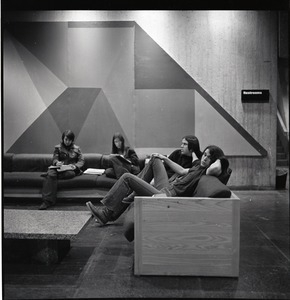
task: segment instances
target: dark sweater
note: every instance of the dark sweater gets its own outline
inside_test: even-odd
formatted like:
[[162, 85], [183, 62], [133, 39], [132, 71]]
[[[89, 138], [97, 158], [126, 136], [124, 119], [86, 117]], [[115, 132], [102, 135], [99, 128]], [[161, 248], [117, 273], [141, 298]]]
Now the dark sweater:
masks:
[[[207, 168], [200, 165], [200, 160], [198, 159], [193, 162], [191, 167], [186, 175], [176, 175], [171, 177], [169, 181], [170, 181], [170, 185], [169, 185], [168, 189], [171, 196], [192, 196], [193, 193], [202, 175], [205, 175], [206, 173]], [[224, 157], [220, 157], [220, 158], [222, 170], [220, 177], [226, 171], [229, 165], [228, 159]]]
[[[182, 155], [180, 149], [178, 149], [174, 151], [167, 157], [170, 159], [174, 162], [178, 164], [184, 168], [191, 168], [192, 166], [192, 156], [190, 156]], [[166, 170], [169, 178], [174, 174], [176, 173], [170, 169], [170, 168], [166, 166]]]
[[172, 196], [192, 196], [192, 194], [196, 187], [201, 176], [205, 174], [207, 168], [201, 166], [200, 164], [200, 160], [195, 160], [192, 165], [192, 167], [191, 167], [186, 175], [174, 176], [171, 178], [170, 183], [169, 190]]

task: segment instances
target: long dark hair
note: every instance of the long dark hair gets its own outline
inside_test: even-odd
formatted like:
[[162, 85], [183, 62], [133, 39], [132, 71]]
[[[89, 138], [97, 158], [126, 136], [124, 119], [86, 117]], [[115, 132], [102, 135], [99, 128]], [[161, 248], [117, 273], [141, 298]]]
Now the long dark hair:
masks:
[[118, 132], [114, 134], [112, 140], [112, 154], [117, 154], [119, 153], [119, 149], [116, 146], [114, 142], [114, 141], [117, 137], [121, 142], [122, 143], [121, 148], [122, 154], [124, 151], [125, 147], [125, 143], [124, 138], [121, 133], [118, 133]]
[[210, 145], [208, 146], [204, 149], [203, 154], [208, 148], [210, 155], [210, 159], [211, 163], [214, 163], [216, 160], [222, 158], [220, 157], [224, 157], [224, 153], [222, 149], [217, 146], [213, 145]]
[[74, 142], [75, 138], [75, 133], [74, 135], [73, 131], [69, 130], [67, 130], [63, 132], [62, 135], [62, 144], [63, 142], [65, 137], [66, 137], [73, 142]]
[[188, 149], [193, 151], [199, 159], [200, 159], [203, 153], [201, 152], [200, 147], [199, 141], [197, 137], [193, 135], [187, 135], [183, 137], [188, 143]]

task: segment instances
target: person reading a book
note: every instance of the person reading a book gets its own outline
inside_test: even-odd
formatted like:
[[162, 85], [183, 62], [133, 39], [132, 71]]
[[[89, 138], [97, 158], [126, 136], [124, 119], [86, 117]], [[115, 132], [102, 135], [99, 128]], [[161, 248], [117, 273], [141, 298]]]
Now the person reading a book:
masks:
[[119, 179], [124, 173], [131, 173], [135, 175], [140, 172], [139, 159], [135, 151], [131, 148], [125, 145], [125, 141], [123, 136], [119, 133], [114, 133], [112, 140], [112, 149], [111, 153], [108, 157], [104, 158], [104, 163], [106, 167], [105, 173], [107, 177], [115, 178]]
[[42, 203], [39, 208], [39, 210], [44, 210], [53, 205], [55, 205], [57, 197], [57, 179], [70, 179], [82, 173], [81, 169], [84, 164], [84, 158], [80, 147], [74, 144], [75, 134], [71, 130], [67, 130], [63, 132], [60, 144], [56, 145], [53, 153], [52, 166], [49, 167], [44, 179], [42, 191]]
[[[207, 174], [207, 175], [218, 176], [223, 172], [227, 170], [229, 163], [222, 150], [214, 144], [205, 148], [200, 159], [196, 156], [195, 152], [192, 153], [193, 163], [191, 168], [184, 168], [174, 162], [167, 157], [158, 153], [153, 154], [149, 162], [145, 167], [146, 172], [144, 172], [143, 179], [129, 173], [124, 174], [113, 186], [101, 202], [104, 206], [98, 207], [94, 206], [90, 201], [85, 204], [101, 225], [103, 225], [110, 221], [115, 221], [127, 208], [129, 204], [123, 203], [123, 199], [134, 191], [136, 195], [143, 196], [158, 196], [177, 197], [181, 196], [188, 197], [192, 196], [195, 189], [201, 176]], [[169, 180], [164, 164], [166, 164], [179, 176], [172, 176]], [[149, 183], [154, 177], [154, 187]]]

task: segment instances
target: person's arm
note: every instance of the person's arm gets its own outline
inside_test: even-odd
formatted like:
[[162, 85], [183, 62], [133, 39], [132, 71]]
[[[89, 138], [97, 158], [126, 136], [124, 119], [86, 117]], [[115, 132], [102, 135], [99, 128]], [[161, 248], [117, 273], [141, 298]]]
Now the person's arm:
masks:
[[219, 176], [222, 172], [222, 167], [220, 159], [218, 159], [208, 167], [206, 171], [206, 175], [217, 176]]
[[131, 162], [133, 165], [138, 166], [139, 166], [139, 159], [136, 153], [133, 149], [130, 148], [128, 151], [128, 158]]
[[161, 154], [155, 153], [153, 153], [152, 156], [155, 157], [159, 158], [164, 161], [165, 164], [176, 173], [180, 175], [186, 175], [188, 173], [189, 169], [190, 168], [184, 168], [167, 157]]
[[75, 159], [71, 160], [71, 161], [68, 165], [70, 166], [72, 170], [77, 170], [77, 171], [81, 169], [83, 167], [84, 163], [84, 157], [81, 150], [79, 146], [74, 146], [73, 152], [74, 151], [77, 157], [77, 158], [76, 162]]
[[77, 147], [77, 151], [76, 151], [78, 155], [78, 159], [76, 163], [73, 165], [77, 168], [80, 169], [84, 166], [84, 162], [85, 163], [83, 154], [80, 148], [81, 147]]

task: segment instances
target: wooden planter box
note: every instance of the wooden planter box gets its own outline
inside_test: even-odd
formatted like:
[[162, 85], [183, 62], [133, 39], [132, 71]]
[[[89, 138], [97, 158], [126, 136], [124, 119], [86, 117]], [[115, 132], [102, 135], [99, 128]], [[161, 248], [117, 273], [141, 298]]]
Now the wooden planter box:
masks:
[[237, 277], [239, 273], [239, 248], [240, 226], [240, 200], [233, 192], [231, 198], [164, 197], [135, 197], [135, 213], [134, 217], [135, 227], [135, 254], [134, 275], [173, 275], [196, 276], [214, 276]]

